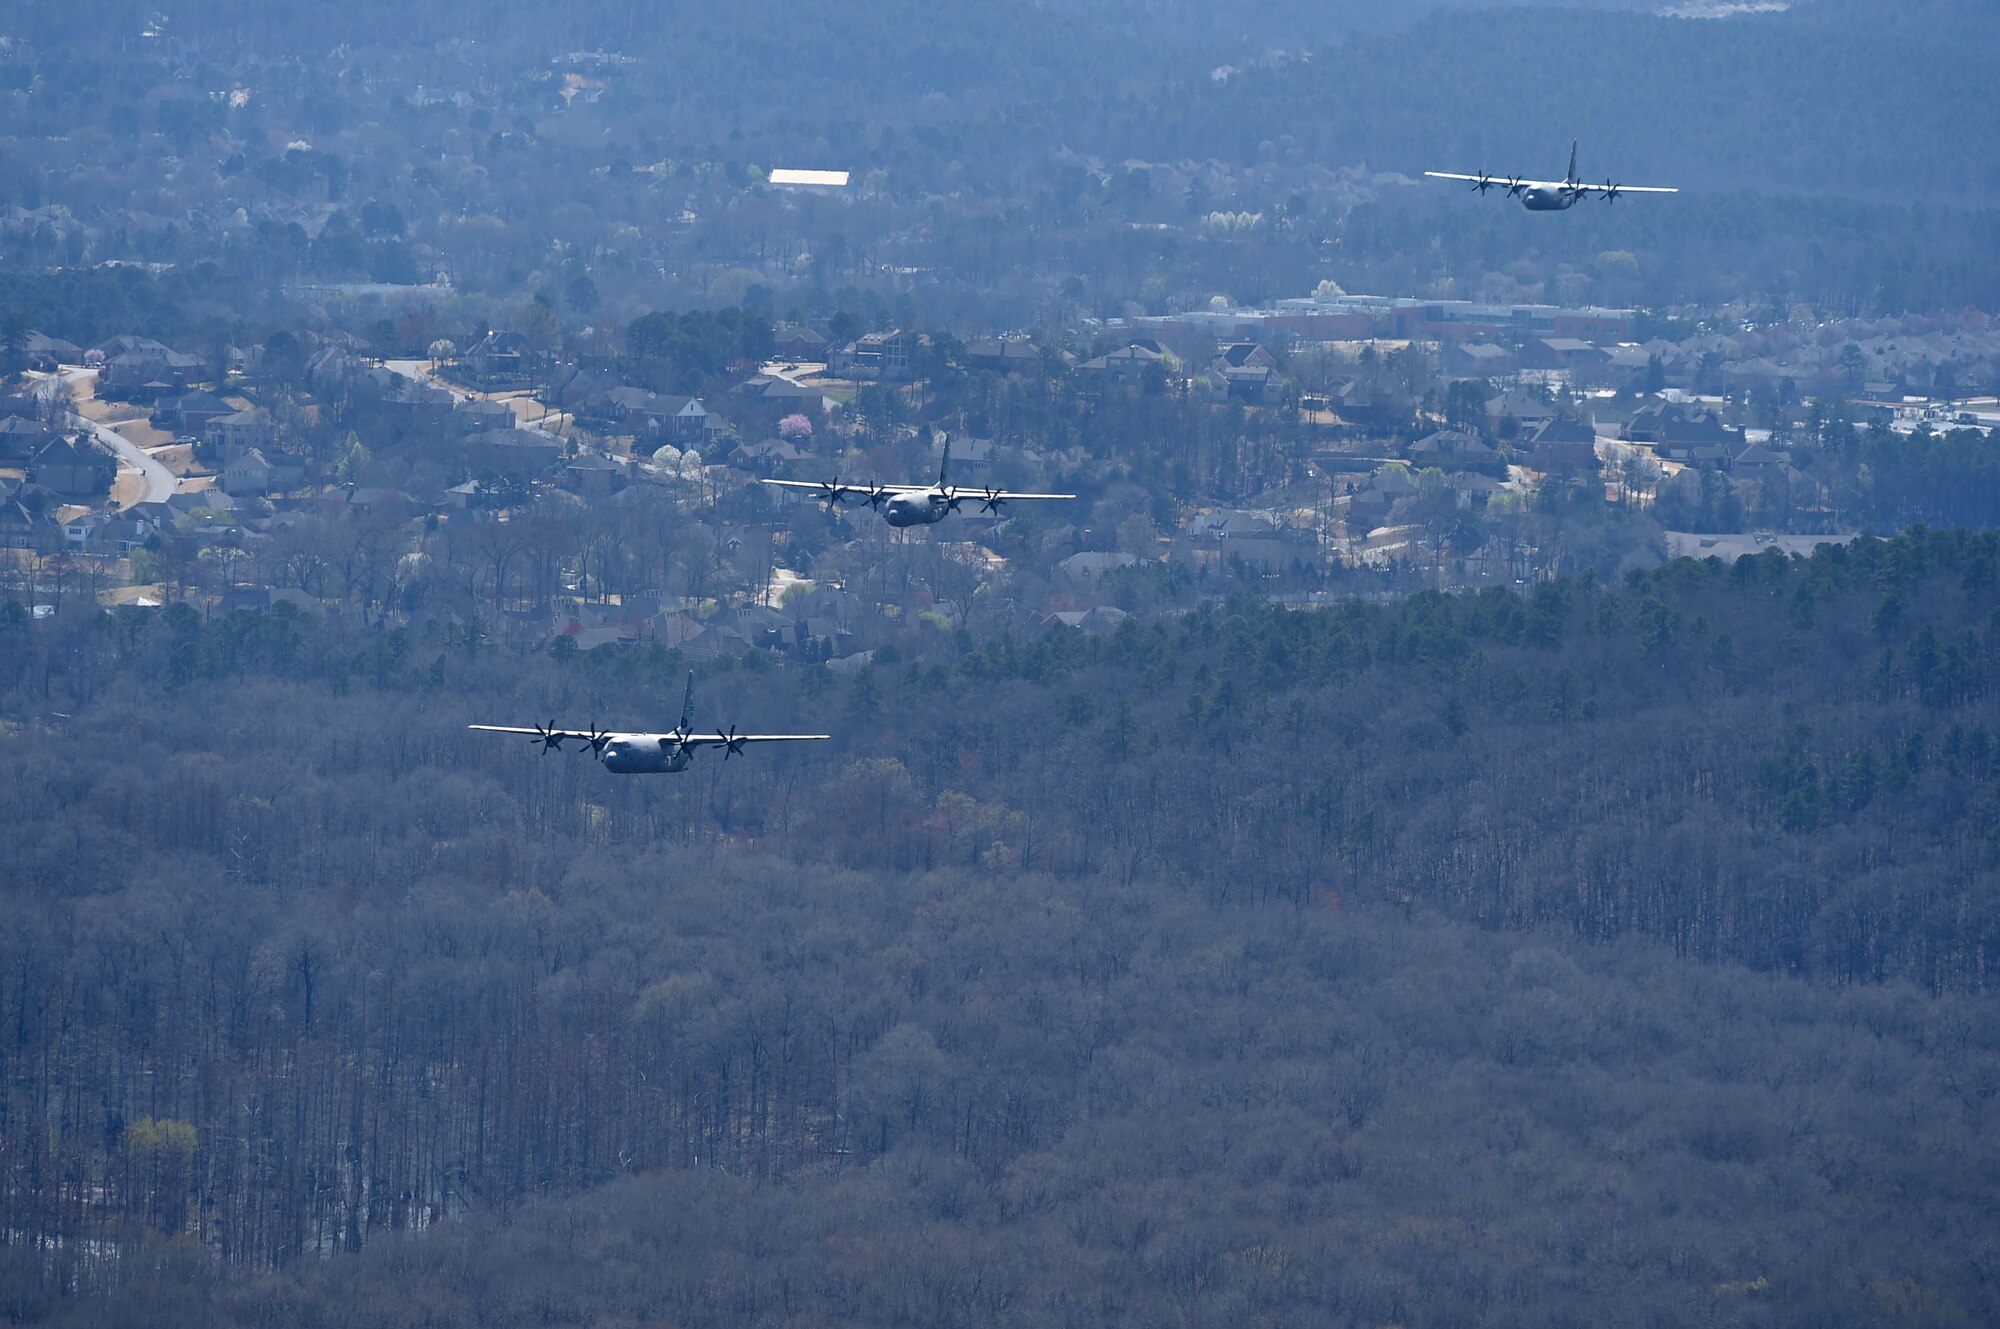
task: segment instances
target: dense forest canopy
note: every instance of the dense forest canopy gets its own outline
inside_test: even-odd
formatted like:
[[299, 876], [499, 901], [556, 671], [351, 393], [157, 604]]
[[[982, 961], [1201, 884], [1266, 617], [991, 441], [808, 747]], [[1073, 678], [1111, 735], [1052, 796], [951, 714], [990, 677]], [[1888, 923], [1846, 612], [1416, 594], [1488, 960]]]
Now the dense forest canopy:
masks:
[[[534, 1289], [547, 1231], [621, 1270], [626, 1242], [687, 1239], [646, 1207], [704, 1206], [726, 1277], [688, 1284], [679, 1261], [565, 1293], [552, 1322], [616, 1313], [758, 1323], [777, 1306], [856, 1321], [1143, 1323], [1175, 1303], [1203, 1324], [1251, 1307], [1359, 1322], [1544, 1321], [1555, 1309], [1615, 1324], [1746, 1301], [1765, 1322], [1979, 1322], [1993, 1311], [1973, 1253], [1991, 1177], [1993, 895], [2000, 854], [2000, 538], [1924, 532], [1817, 553], [1674, 565], [1621, 581], [1300, 613], [1241, 601], [1104, 638], [934, 639], [855, 677], [746, 663], [705, 678], [700, 720], [837, 731], [829, 750], [702, 765], [678, 780], [630, 779], [463, 733], [468, 720], [663, 723], [677, 702], [669, 654], [503, 659], [472, 633], [369, 632], [283, 615], [0, 616], [8, 781], [1, 796], [0, 1040], [10, 1224], [116, 1246], [7, 1247], [7, 1315], [91, 1318], [63, 1288], [154, 1299], [163, 1278], [199, 1318], [366, 1301], [374, 1323], [401, 1323], [420, 1288], [468, 1318]], [[236, 1293], [148, 1242], [194, 1232], [227, 1272], [360, 1248], [450, 1218], [424, 1249]], [[516, 1237], [457, 1222], [633, 1172], [596, 1206], [534, 1205]], [[843, 1254], [844, 1213], [879, 1186], [894, 1196]]]

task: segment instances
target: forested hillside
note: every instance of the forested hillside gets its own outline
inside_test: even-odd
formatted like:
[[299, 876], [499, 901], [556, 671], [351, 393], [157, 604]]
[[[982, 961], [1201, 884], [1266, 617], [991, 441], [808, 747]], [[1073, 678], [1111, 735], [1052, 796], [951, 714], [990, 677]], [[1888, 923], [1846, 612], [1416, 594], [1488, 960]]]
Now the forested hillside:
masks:
[[463, 729], [466, 722], [667, 724], [680, 666], [666, 652], [523, 659], [494, 653], [476, 630], [371, 633], [279, 615], [0, 616], [0, 890], [0, 1148], [7, 1219], [0, 1315], [27, 1322], [413, 1322], [946, 1323], [1536, 1322], [1983, 1323], [1999, 1313], [1979, 1252], [1995, 1178], [1989, 1107], [2000, 1086], [1990, 974], [2000, 853], [2000, 536], [1921, 533], [1816, 554], [1675, 565], [1622, 582], [1306, 611], [1234, 603], [1115, 634], [980, 642], [938, 634], [854, 678], [751, 660], [704, 678], [699, 722], [836, 733], [815, 751], [700, 764], [683, 778], [628, 778]]

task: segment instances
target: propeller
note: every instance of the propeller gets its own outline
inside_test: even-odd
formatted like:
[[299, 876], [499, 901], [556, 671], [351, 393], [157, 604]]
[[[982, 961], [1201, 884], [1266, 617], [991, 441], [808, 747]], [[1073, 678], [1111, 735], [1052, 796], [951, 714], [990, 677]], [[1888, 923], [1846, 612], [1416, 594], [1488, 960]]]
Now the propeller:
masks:
[[891, 496], [891, 492], [886, 484], [879, 483], [865, 492], [870, 508], [878, 511], [883, 501]]
[[1473, 191], [1483, 193], [1487, 192], [1494, 182], [1492, 177], [1484, 172], [1479, 172], [1476, 179], [1470, 186]]
[[953, 491], [946, 495], [946, 505], [949, 511], [955, 513], [959, 510], [959, 506], [970, 494]]
[[823, 501], [827, 504], [829, 511], [834, 508], [847, 492], [836, 477], [832, 482], [822, 482], [820, 487], [824, 490], [825, 495]]
[[725, 761], [731, 756], [745, 751], [744, 744], [746, 740], [736, 737], [736, 727], [732, 724], [726, 734], [718, 729], [717, 736], [724, 744], [724, 757]]
[[997, 514], [1001, 505], [1005, 500], [1000, 496], [1000, 492], [988, 486], [982, 500], [982, 512]]
[[1523, 193], [1528, 183], [1518, 176], [1514, 176], [1509, 179], [1506, 189], [1508, 197], [1516, 197]]
[[593, 722], [586, 740], [587, 745], [596, 759], [602, 760], [603, 751], [611, 736], [609, 732], [599, 730]]
[[537, 734], [529, 741], [539, 743], [544, 755], [553, 750], [559, 751], [566, 734], [555, 729], [553, 718], [547, 726], [536, 726]]
[[1619, 193], [1619, 187], [1608, 178], [1603, 188], [1604, 199], [1608, 204], [1614, 202]]

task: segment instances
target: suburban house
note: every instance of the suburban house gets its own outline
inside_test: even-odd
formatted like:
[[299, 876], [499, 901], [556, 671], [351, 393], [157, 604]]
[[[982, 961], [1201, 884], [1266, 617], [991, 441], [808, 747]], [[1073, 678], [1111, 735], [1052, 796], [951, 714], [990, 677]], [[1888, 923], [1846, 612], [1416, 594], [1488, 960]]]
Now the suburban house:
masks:
[[1695, 465], [1711, 465], [1727, 470], [1736, 454], [1743, 450], [1743, 431], [1726, 426], [1713, 412], [1673, 402], [1659, 402], [1640, 409], [1620, 432], [1625, 441], [1651, 445], [1659, 458]]
[[1343, 384], [1333, 393], [1332, 403], [1340, 418], [1349, 424], [1379, 428], [1395, 428], [1408, 423], [1416, 402], [1408, 387], [1400, 381], [1365, 374]]
[[372, 370], [362, 379], [374, 392], [376, 406], [385, 422], [400, 430], [442, 432], [450, 429], [453, 416], [457, 408], [457, 399], [446, 389], [415, 381], [389, 370]]
[[1522, 362], [1527, 368], [1570, 371], [1573, 375], [1584, 374], [1608, 366], [1609, 358], [1606, 352], [1592, 343], [1573, 337], [1543, 337], [1527, 340], [1522, 351]]
[[0, 420], [0, 465], [24, 465], [60, 435], [40, 422], [26, 417], [11, 415]]
[[62, 497], [80, 501], [95, 501], [107, 493], [115, 479], [116, 463], [110, 455], [79, 441], [59, 437], [43, 446], [33, 459], [28, 469], [28, 479]]
[[243, 451], [224, 466], [217, 481], [222, 489], [233, 496], [266, 494], [271, 487], [272, 468], [261, 449], [253, 447]]
[[1552, 403], [1523, 392], [1505, 392], [1488, 399], [1485, 409], [1488, 435], [1505, 440], [1533, 431], [1558, 413]]
[[771, 438], [754, 443], [741, 443], [729, 453], [725, 463], [733, 468], [764, 476], [774, 475], [782, 468], [809, 459], [809, 455], [783, 439]]
[[101, 517], [89, 507], [80, 505], [68, 505], [58, 510], [56, 520], [63, 534], [63, 543], [68, 549], [80, 551], [89, 546]]
[[262, 407], [254, 407], [217, 416], [209, 420], [201, 435], [203, 443], [225, 462], [250, 449], [270, 446], [277, 438], [276, 424], [270, 412]]
[[1577, 468], [1594, 468], [1598, 462], [1595, 447], [1595, 429], [1593, 425], [1569, 416], [1556, 416], [1546, 421], [1522, 440], [1519, 450], [1530, 465], [1545, 472], [1564, 467]]
[[486, 470], [529, 477], [539, 475], [558, 463], [562, 457], [563, 445], [560, 440], [542, 431], [529, 429], [489, 430], [467, 439], [465, 445], [467, 465], [476, 473]]
[[35, 332], [28, 335], [23, 348], [27, 358], [29, 368], [41, 372], [54, 372], [64, 364], [73, 365], [83, 363], [84, 350], [72, 342]]
[[912, 336], [899, 328], [868, 334], [833, 352], [828, 364], [832, 373], [851, 378], [870, 378], [885, 381], [903, 381], [912, 378]]
[[966, 345], [967, 365], [974, 370], [1004, 374], [1035, 374], [1040, 372], [1043, 363], [1041, 350], [1030, 340], [987, 338], [973, 341]]
[[145, 338], [118, 337], [104, 347], [105, 360], [99, 374], [98, 393], [108, 398], [152, 401], [185, 393], [190, 380], [199, 374], [203, 364], [199, 357], [174, 351], [162, 344]]
[[1411, 460], [1421, 466], [1432, 466], [1449, 469], [1471, 465], [1498, 464], [1498, 452], [1477, 436], [1457, 430], [1440, 430], [1416, 441], [1410, 448]]
[[1746, 444], [1732, 457], [1729, 469], [1738, 477], [1748, 479], [1761, 479], [1782, 474], [1787, 465], [1784, 457], [1775, 450], [1762, 443]]
[[1312, 534], [1279, 522], [1272, 513], [1254, 510], [1221, 510], [1195, 513], [1184, 522], [1175, 543], [1175, 555], [1191, 562], [1240, 560], [1248, 564], [1273, 567], [1316, 554], [1316, 540]]
[[512, 408], [505, 402], [482, 399], [473, 399], [455, 404], [451, 418], [461, 434], [470, 435], [492, 430], [512, 429], [518, 427], [518, 418]]
[[622, 489], [630, 480], [630, 464], [598, 453], [586, 453], [573, 459], [561, 471], [560, 482], [564, 488], [586, 496], [605, 496]]
[[606, 394], [606, 418], [619, 427], [657, 443], [672, 442], [681, 447], [704, 442], [720, 429], [698, 397], [654, 393], [641, 388], [621, 386]]
[[1517, 367], [1516, 356], [1507, 348], [1497, 344], [1481, 342], [1447, 343], [1440, 352], [1440, 369], [1447, 377], [1476, 378], [1493, 377], [1511, 372]]
[[62, 543], [62, 531], [47, 514], [31, 510], [17, 499], [0, 502], [0, 549], [33, 551], [43, 553], [54, 552]]
[[466, 378], [485, 386], [524, 386], [532, 382], [535, 376], [546, 363], [546, 355], [531, 350], [525, 337], [517, 332], [490, 332], [459, 356], [459, 369]]
[[1162, 372], [1170, 372], [1178, 367], [1178, 361], [1155, 341], [1145, 340], [1134, 342], [1104, 355], [1087, 360], [1076, 367], [1079, 374], [1122, 382], [1139, 378], [1148, 368], [1157, 366]]
[[157, 533], [158, 529], [151, 521], [128, 513], [99, 516], [90, 544], [97, 552], [121, 557], [129, 555]]
[[541, 394], [543, 400], [579, 417], [596, 420], [612, 420], [615, 416], [616, 410], [611, 393], [625, 386], [622, 379], [608, 367], [578, 367], [559, 370]]
[[1278, 369], [1276, 358], [1264, 345], [1252, 342], [1239, 342], [1222, 346], [1210, 370], [1221, 375], [1226, 382], [1228, 396], [1251, 403], [1261, 403], [1266, 399], [1270, 387], [1277, 377]]
[[809, 327], [793, 325], [779, 325], [774, 331], [774, 358], [794, 362], [825, 363], [828, 351], [828, 341], [822, 334]]
[[837, 403], [820, 389], [770, 375], [758, 374], [732, 387], [730, 412], [745, 436], [756, 436], [775, 432], [779, 421], [787, 415], [798, 414], [817, 424], [834, 410]]
[[156, 428], [179, 434], [200, 436], [212, 420], [237, 412], [238, 408], [212, 392], [196, 390], [160, 402], [152, 413], [151, 422]]
[[1134, 566], [1138, 561], [1136, 556], [1128, 552], [1108, 551], [1090, 551], [1071, 555], [1059, 562], [1056, 566], [1061, 575], [1073, 582], [1090, 585], [1107, 575], [1123, 568]]

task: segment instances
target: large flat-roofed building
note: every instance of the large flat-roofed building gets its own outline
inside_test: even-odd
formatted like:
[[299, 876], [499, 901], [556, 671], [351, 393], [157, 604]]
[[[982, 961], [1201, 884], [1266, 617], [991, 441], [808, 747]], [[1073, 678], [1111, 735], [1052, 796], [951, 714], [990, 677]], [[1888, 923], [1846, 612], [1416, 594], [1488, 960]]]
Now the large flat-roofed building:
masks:
[[770, 171], [769, 182], [772, 186], [803, 189], [831, 190], [843, 188], [849, 184], [850, 172], [843, 170], [777, 168]]
[[1208, 309], [1131, 320], [1133, 330], [1169, 338], [1182, 333], [1205, 335], [1219, 341], [1261, 341], [1287, 337], [1303, 341], [1381, 338], [1452, 342], [1476, 340], [1511, 334], [1523, 339], [1568, 338], [1597, 345], [1630, 340], [1635, 311], [1623, 309], [1481, 302], [1342, 294], [1285, 299], [1265, 308]]

